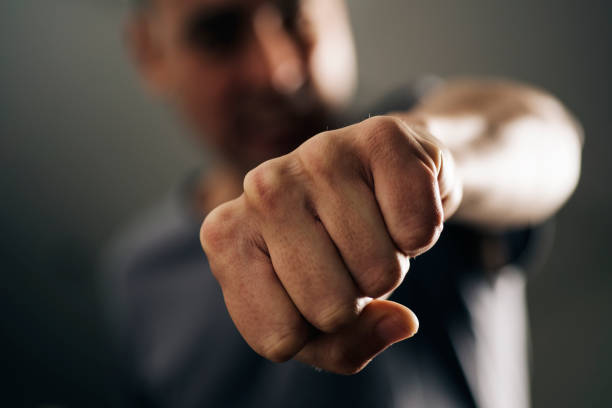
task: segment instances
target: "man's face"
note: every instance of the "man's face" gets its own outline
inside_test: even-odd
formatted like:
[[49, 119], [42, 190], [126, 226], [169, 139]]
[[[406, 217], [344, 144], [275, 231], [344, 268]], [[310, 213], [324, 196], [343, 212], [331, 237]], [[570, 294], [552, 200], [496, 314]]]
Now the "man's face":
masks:
[[147, 40], [134, 43], [139, 47], [146, 47], [145, 58], [140, 58], [141, 66], [150, 83], [173, 102], [210, 145], [238, 166], [251, 167], [268, 158], [287, 153], [308, 137], [330, 125], [325, 118], [332, 110], [341, 106], [351, 94], [355, 77], [354, 49], [343, 1], [337, 0], [156, 0], [146, 14]]

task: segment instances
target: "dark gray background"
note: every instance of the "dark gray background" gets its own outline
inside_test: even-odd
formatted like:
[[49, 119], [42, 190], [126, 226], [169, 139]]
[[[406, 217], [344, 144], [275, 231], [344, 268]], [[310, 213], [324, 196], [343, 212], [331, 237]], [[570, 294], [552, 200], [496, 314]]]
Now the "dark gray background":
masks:
[[[102, 244], [121, 224], [167, 191], [185, 172], [200, 161], [200, 155], [166, 107], [151, 102], [141, 90], [122, 47], [121, 28], [126, 8], [121, 0], [1, 0], [0, 5], [0, 226], [0, 303], [1, 368], [7, 378], [0, 383], [0, 396], [32, 404], [56, 402], [86, 406], [116, 403], [116, 378], [113, 355], [101, 322], [95, 288], [94, 259]], [[362, 107], [393, 87], [428, 72], [444, 75], [499, 75], [528, 81], [553, 91], [578, 115], [587, 131], [582, 180], [574, 197], [558, 215], [556, 240], [547, 263], [529, 284], [529, 299], [534, 357], [533, 398], [535, 407], [612, 407], [612, 337], [611, 316], [612, 264], [610, 241], [612, 193], [607, 179], [612, 172], [611, 147], [612, 2], [608, 1], [548, 0], [532, 1], [450, 0], [349, 0], [359, 55], [361, 81], [356, 103]]]

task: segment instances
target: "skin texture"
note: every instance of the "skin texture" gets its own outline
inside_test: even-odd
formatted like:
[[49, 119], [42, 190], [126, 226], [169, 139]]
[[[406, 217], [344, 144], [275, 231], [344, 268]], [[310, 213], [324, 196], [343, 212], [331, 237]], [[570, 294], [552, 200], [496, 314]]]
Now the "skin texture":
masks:
[[[196, 135], [223, 158], [211, 177], [205, 179], [194, 197], [194, 206], [206, 215], [200, 238], [235, 325], [253, 350], [273, 361], [295, 359], [336, 373], [351, 374], [360, 371], [374, 356], [392, 344], [415, 334], [419, 324], [414, 314], [404, 306], [383, 299], [402, 282], [411, 258], [431, 248], [440, 236], [444, 221], [451, 217], [486, 228], [502, 229], [536, 223], [552, 215], [573, 191], [579, 176], [581, 133], [576, 121], [554, 97], [534, 88], [502, 80], [452, 80], [434, 90], [414, 110], [375, 117], [342, 129], [320, 132], [330, 126], [332, 114], [349, 99], [355, 73], [353, 47], [344, 5], [340, 0], [305, 0], [296, 2], [295, 26], [282, 23], [282, 3], [259, 0], [158, 0], [134, 15], [126, 31], [126, 39], [149, 90], [171, 102], [193, 127]], [[238, 7], [248, 15], [244, 41], [232, 53], [224, 55], [192, 47], [181, 34], [193, 16], [228, 6]]]
[[[317, 135], [288, 155], [265, 162], [245, 175], [243, 195], [217, 208], [207, 217], [202, 229], [202, 242], [216, 277], [221, 284], [229, 311], [239, 330], [255, 351], [276, 362], [294, 357], [309, 364], [342, 373], [355, 373], [376, 354], [392, 343], [414, 334], [418, 324], [413, 314], [401, 305], [385, 300], [369, 301], [395, 290], [407, 272], [408, 256], [415, 256], [429, 249], [439, 237], [444, 219], [456, 209], [448, 204], [459, 202], [452, 162], [443, 162], [443, 153], [433, 138], [393, 117], [376, 117], [350, 127]], [[379, 325], [392, 318], [391, 329]]]

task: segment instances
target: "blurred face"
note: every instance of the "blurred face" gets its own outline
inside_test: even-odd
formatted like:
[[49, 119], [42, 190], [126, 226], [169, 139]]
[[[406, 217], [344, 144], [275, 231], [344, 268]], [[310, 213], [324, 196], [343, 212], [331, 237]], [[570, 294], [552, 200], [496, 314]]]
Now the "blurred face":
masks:
[[141, 38], [133, 42], [143, 72], [152, 86], [175, 104], [186, 118], [210, 144], [236, 165], [250, 168], [269, 158], [287, 153], [307, 138], [331, 125], [328, 120], [330, 113], [344, 104], [351, 94], [355, 77], [354, 50], [345, 8], [342, 0], [157, 0], [139, 21], [140, 26], [133, 33]]

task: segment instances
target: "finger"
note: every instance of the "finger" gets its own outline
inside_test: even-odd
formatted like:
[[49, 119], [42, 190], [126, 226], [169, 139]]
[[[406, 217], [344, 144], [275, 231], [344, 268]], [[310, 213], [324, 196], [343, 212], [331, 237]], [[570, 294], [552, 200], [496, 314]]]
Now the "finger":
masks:
[[300, 352], [296, 354], [295, 359], [310, 365], [339, 374], [353, 374], [359, 372], [378, 354], [393, 344], [414, 335], [418, 329], [418, 321], [415, 315], [407, 308], [397, 303], [383, 300], [373, 300], [362, 312], [358, 320], [338, 333], [332, 334], [322, 334], [312, 339]]
[[454, 161], [450, 155], [444, 155], [439, 178], [439, 185], [445, 188], [440, 190], [445, 193], [441, 195], [444, 214], [444, 219], [447, 220], [458, 210], [463, 198], [463, 189], [462, 182], [457, 179], [455, 171], [455, 165]]
[[305, 181], [300, 163], [294, 155], [287, 155], [264, 163], [248, 173], [244, 182], [246, 203], [257, 218], [257, 227], [263, 238], [275, 272], [293, 302], [301, 313], [310, 323], [321, 331], [332, 332], [355, 319], [363, 307], [359, 292], [334, 245], [323, 226], [316, 218], [308, 201], [304, 187]]
[[444, 144], [428, 132], [425, 128], [409, 126], [410, 129], [414, 130], [413, 135], [426, 152], [430, 158], [435, 158], [434, 163], [438, 169], [438, 174], [437, 179], [444, 212], [445, 221], [453, 215], [461, 203], [463, 190], [461, 181], [458, 178], [455, 163], [453, 156], [447, 148], [441, 147]]
[[361, 293], [353, 281], [340, 256], [323, 225], [306, 209], [293, 207], [292, 215], [281, 222], [268, 222], [264, 228], [263, 234], [275, 272], [291, 299], [308, 322], [323, 332], [333, 332], [356, 319], [364, 304], [360, 300]]
[[251, 237], [256, 237], [248, 232], [249, 226], [240, 221], [243, 210], [239, 199], [215, 209], [206, 219], [201, 230], [202, 243], [208, 255], [210, 266], [222, 289], [227, 308], [234, 323], [244, 339], [256, 352], [268, 359], [278, 362], [288, 360], [303, 347], [310, 333], [310, 328], [291, 300], [275, 274], [270, 259], [254, 243], [258, 240]]
[[370, 152], [367, 156], [376, 198], [382, 212], [384, 220], [390, 235], [395, 243], [402, 252], [410, 256], [415, 256], [428, 250], [437, 240], [441, 232], [444, 215], [437, 177], [438, 173], [436, 158], [432, 159], [406, 128], [402, 122], [386, 118], [371, 122], [372, 129], [367, 144]]
[[354, 280], [362, 292], [369, 297], [376, 298], [392, 291], [399, 285], [408, 270], [409, 259], [399, 251], [391, 239], [388, 232], [373, 193], [361, 178], [352, 178], [341, 184], [337, 184], [332, 187], [326, 184], [324, 179], [315, 186], [317, 193], [313, 199], [316, 211], [326, 229], [340, 253]]

